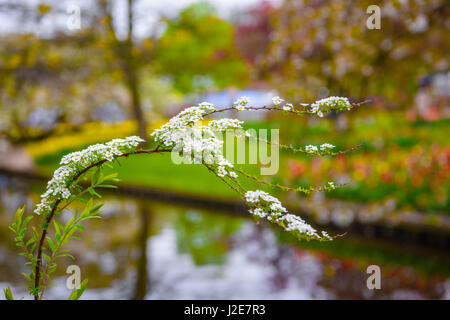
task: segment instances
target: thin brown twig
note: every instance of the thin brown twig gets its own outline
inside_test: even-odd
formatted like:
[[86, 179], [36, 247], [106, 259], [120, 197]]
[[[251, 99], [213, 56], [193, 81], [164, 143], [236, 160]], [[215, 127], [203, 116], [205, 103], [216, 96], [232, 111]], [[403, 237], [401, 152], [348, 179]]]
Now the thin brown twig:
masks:
[[217, 174], [209, 165], [204, 163], [204, 164], [206, 168], [220, 179], [232, 189], [240, 195], [241, 193], [231, 184], [222, 177]]
[[[283, 108], [273, 107], [264, 106], [260, 107], [247, 106], [242, 110], [238, 110], [233, 106], [229, 107], [212, 111], [205, 114], [204, 113], [204, 117], [217, 113], [221, 113], [227, 111], [235, 110], [236, 111], [254, 111], [263, 110], [278, 111], [282, 111], [286, 113], [292, 113], [297, 115], [302, 114], [316, 114], [306, 109], [300, 110], [294, 108], [289, 110], [284, 110]], [[356, 107], [371, 102], [371, 101], [372, 100], [368, 99], [361, 102], [355, 103], [351, 103], [351, 105]]]

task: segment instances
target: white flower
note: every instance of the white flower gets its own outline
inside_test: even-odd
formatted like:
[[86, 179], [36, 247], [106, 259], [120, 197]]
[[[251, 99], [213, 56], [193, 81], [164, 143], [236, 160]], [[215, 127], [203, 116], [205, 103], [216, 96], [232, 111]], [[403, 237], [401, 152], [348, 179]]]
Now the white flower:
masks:
[[[284, 208], [278, 199], [261, 190], [254, 191], [247, 191], [245, 194], [245, 198], [248, 204], [251, 206], [250, 213], [261, 218], [265, 218], [269, 221], [277, 224], [285, 228], [286, 231], [303, 234], [313, 238], [319, 239], [322, 237], [317, 234], [316, 230], [309, 225], [300, 218], [287, 212], [286, 208]], [[323, 238], [329, 238], [329, 236], [322, 234]]]
[[199, 104], [199, 107], [206, 109], [204, 110], [209, 110], [211, 111], [216, 110], [213, 106], [213, 104], [208, 102], [203, 102]]
[[230, 177], [235, 178], [237, 178], [238, 177], [236, 173], [234, 171], [230, 171], [229, 173]]
[[332, 240], [330, 239], [332, 239], [328, 234], [326, 231], [322, 231], [321, 233], [324, 238]]
[[323, 143], [325, 144], [320, 145], [320, 150], [327, 150], [335, 148], [335, 146], [331, 144], [327, 143]]
[[325, 98], [317, 101], [311, 104], [311, 113], [317, 114], [319, 117], [323, 117], [324, 113], [328, 113], [334, 110], [336, 111], [349, 110], [353, 107], [352, 106], [348, 100], [348, 98], [342, 97], [330, 96], [332, 97]]
[[279, 97], [280, 96], [276, 96], [272, 98], [272, 101], [275, 106], [277, 106], [281, 104], [284, 100]]
[[218, 169], [218, 173], [217, 173], [219, 177], [223, 177], [227, 175], [227, 171], [226, 171], [224, 166], [219, 166]]
[[267, 216], [267, 212], [266, 212], [260, 208], [256, 208], [254, 209], [250, 209], [249, 212], [254, 215], [259, 216], [261, 218], [263, 218]]
[[301, 234], [306, 234], [310, 236], [314, 236], [319, 237], [317, 234], [316, 230], [313, 228], [299, 217], [295, 215], [291, 214], [286, 214], [278, 219], [284, 221], [286, 225], [285, 229], [287, 230], [285, 231], [296, 231], [300, 233]]
[[293, 107], [293, 105], [289, 103], [288, 103], [284, 105], [283, 108], [284, 111], [290, 111]]
[[232, 119], [224, 118], [217, 120], [213, 120], [208, 123], [208, 127], [214, 131], [221, 132], [228, 129], [242, 129], [242, 127], [243, 121], [241, 121], [237, 119]]
[[233, 104], [233, 105], [236, 109], [240, 111], [245, 110], [247, 105], [250, 103], [250, 99], [248, 97], [244, 96], [236, 100]]
[[307, 145], [305, 148], [305, 151], [309, 153], [314, 153], [318, 151], [318, 148], [315, 146], [311, 145]]

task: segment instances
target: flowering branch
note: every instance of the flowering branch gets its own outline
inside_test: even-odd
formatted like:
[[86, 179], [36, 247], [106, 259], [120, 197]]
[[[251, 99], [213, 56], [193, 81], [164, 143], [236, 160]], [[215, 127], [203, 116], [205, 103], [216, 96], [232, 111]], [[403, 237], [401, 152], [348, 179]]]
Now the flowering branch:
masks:
[[[21, 254], [27, 258], [32, 270], [29, 275], [23, 274], [30, 281], [29, 290], [36, 300], [44, 299], [44, 293], [49, 281], [50, 274], [56, 269], [55, 258], [69, 256], [68, 251], [60, 249], [70, 239], [77, 238], [74, 233], [85, 228], [80, 223], [86, 220], [99, 217], [101, 205], [93, 205], [92, 197], [101, 197], [94, 189], [99, 188], [116, 188], [112, 183], [118, 182], [115, 173], [106, 176], [102, 175], [102, 165], [135, 154], [148, 154], [174, 152], [183, 157], [194, 154], [193, 162], [202, 164], [237, 193], [250, 207], [249, 213], [258, 218], [263, 218], [283, 228], [299, 239], [314, 240], [333, 240], [325, 231], [320, 233], [297, 216], [290, 214], [278, 199], [261, 190], [250, 191], [245, 189], [238, 179], [238, 173], [245, 177], [281, 190], [309, 193], [313, 191], [331, 190], [340, 187], [331, 182], [324, 186], [304, 188], [296, 188], [271, 184], [234, 167], [223, 155], [223, 141], [217, 138], [216, 133], [232, 129], [242, 129], [243, 121], [235, 119], [219, 119], [209, 121], [207, 125], [198, 125], [207, 116], [228, 110], [246, 111], [251, 110], [279, 110], [289, 113], [314, 115], [321, 117], [329, 112], [349, 110], [354, 106], [364, 103], [350, 104], [347, 98], [333, 97], [317, 101], [310, 105], [302, 104], [303, 109], [295, 109], [290, 102], [279, 108], [284, 100], [278, 97], [273, 98], [274, 107], [252, 107], [248, 98], [242, 97], [235, 102], [231, 108], [217, 109], [211, 103], [204, 102], [196, 106], [185, 109], [151, 134], [158, 146], [151, 150], [138, 149], [142, 139], [134, 136], [123, 139], [115, 139], [104, 144], [93, 145], [83, 150], [66, 155], [61, 159], [60, 166], [48, 183], [46, 191], [41, 197], [41, 201], [35, 208], [34, 213], [42, 217], [40, 234], [34, 227], [32, 237], [25, 242], [25, 233], [32, 216], [23, 219], [24, 207], [17, 211], [15, 220], [10, 228], [16, 235], [16, 245], [23, 249]], [[334, 152], [332, 145], [325, 143], [318, 147], [310, 146], [300, 149], [280, 144], [280, 147], [296, 152], [303, 152], [318, 155], [335, 155], [356, 149]], [[86, 203], [85, 209], [80, 214], [76, 213], [64, 226], [53, 218], [61, 213], [76, 200]], [[93, 168], [97, 168], [91, 177], [91, 185], [84, 190], [78, 185], [79, 179]], [[79, 298], [86, 285], [73, 292], [70, 298]], [[48, 230], [52, 220], [55, 231], [54, 239], [48, 236]], [[91, 199], [87, 202], [81, 197], [90, 194]], [[10, 290], [5, 292], [6, 297], [12, 297]], [[43, 266], [44, 257], [48, 264]], [[50, 256], [43, 252], [50, 250]]]
[[[48, 227], [54, 216], [57, 211], [61, 212], [71, 203], [76, 199], [70, 200], [68, 204], [59, 210], [58, 211], [58, 207], [62, 200], [58, 199], [54, 203], [51, 211], [45, 219], [45, 222], [42, 229], [42, 233], [39, 241], [37, 257], [37, 262], [35, 268], [35, 275], [34, 288], [39, 288], [40, 282], [40, 272], [42, 268], [42, 251], [47, 232]], [[65, 185], [65, 188], [68, 188], [72, 185], [76, 184], [79, 178], [88, 171], [92, 168], [101, 166], [104, 163], [108, 161], [108, 159], [103, 159], [89, 165], [74, 175], [73, 179]], [[115, 159], [122, 157], [127, 157], [132, 154], [148, 154], [168, 152], [172, 151], [168, 149], [160, 149], [156, 148], [152, 150], [139, 150], [132, 152], [128, 152], [116, 155]], [[43, 286], [40, 298], [38, 292], [34, 293], [35, 300], [41, 299], [46, 286]], [[137, 142], [141, 142], [141, 139], [136, 137], [130, 137]], [[79, 157], [77, 153], [69, 155], [73, 158]], [[85, 193], [87, 189], [85, 191], [81, 192], [78, 196]], [[66, 163], [65, 158], [60, 163]], [[40, 215], [40, 211], [35, 211], [39, 209], [37, 209], [34, 211]], [[46, 198], [43, 197], [45, 202]], [[49, 260], [49, 264], [51, 263]]]

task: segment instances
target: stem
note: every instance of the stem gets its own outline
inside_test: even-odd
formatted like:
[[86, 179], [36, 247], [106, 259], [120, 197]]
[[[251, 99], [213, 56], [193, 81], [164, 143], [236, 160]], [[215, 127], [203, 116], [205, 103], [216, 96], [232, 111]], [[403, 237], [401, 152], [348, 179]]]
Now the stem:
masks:
[[[263, 110], [280, 111], [296, 114], [296, 115], [303, 114], [316, 114], [306, 109], [300, 110], [293, 109], [289, 110], [283, 110], [282, 108], [274, 107], [270, 107], [264, 106], [260, 107], [246, 106], [245, 109], [239, 111]], [[209, 112], [204, 115], [205, 117], [210, 115], [213, 114], [233, 110], [237, 111], [237, 109], [233, 106], [234, 107], [230, 107], [217, 110]], [[351, 103], [352, 106], [357, 107], [369, 102], [371, 102], [371, 100], [364, 100], [364, 101], [357, 103]]]
[[76, 200], [78, 199], [89, 190], [87, 189], [84, 190], [78, 194], [77, 193], [76, 197], [69, 201], [62, 207], [58, 210], [61, 212], [66, 208], [72, 203]]
[[[245, 109], [241, 110], [238, 111], [242, 111], [261, 110], [281, 111], [282, 111], [295, 114], [304, 114], [311, 113], [310, 111], [304, 110], [290, 110], [286, 111], [281, 108], [270, 107], [264, 106], [260, 107], [256, 107], [248, 106], [249, 107], [245, 107]], [[233, 110], [237, 111], [236, 107], [227, 107], [229, 108], [225, 108], [214, 111], [209, 112], [204, 115], [205, 117], [210, 115], [212, 114]]]
[[[238, 190], [230, 183], [223, 177], [219, 176], [217, 173], [210, 165], [204, 164], [207, 169], [215, 175], [232, 189], [237, 193], [240, 195], [242, 195], [242, 193]], [[238, 182], [234, 180], [237, 184], [240, 189], [245, 193], [246, 190], [245, 190], [241, 187]]]
[[[42, 254], [45, 238], [47, 234], [48, 227], [50, 223], [57, 211], [57, 208], [61, 201], [59, 198], [55, 203], [53, 208], [51, 212], [48, 216], [45, 221], [45, 225], [43, 228], [39, 243], [37, 256], [37, 260], [35, 268], [35, 276], [34, 287], [36, 291], [40, 284], [42, 264]], [[133, 154], [148, 154], [168, 152], [173, 151], [170, 149], [159, 149], [159, 145], [157, 148], [150, 150], [139, 150], [132, 152], [125, 153], [117, 157], [127, 157]], [[90, 169], [101, 165], [108, 160], [104, 159], [93, 164], [85, 168], [76, 175], [74, 176], [72, 184], [76, 182], [80, 177]], [[42, 299], [43, 295], [39, 296], [39, 292], [35, 292], [34, 297], [35, 300], [38, 300]], [[44, 286], [42, 293], [45, 289]]]
[[[40, 299], [42, 299], [47, 285], [48, 283], [49, 277], [48, 275], [49, 269], [54, 259], [57, 252], [61, 247], [61, 244], [65, 239], [67, 235], [66, 233], [63, 238], [61, 240], [60, 244], [57, 249], [56, 247], [50, 258], [50, 260], [46, 266], [44, 271], [43, 274], [44, 279], [43, 280], [43, 286], [41, 294], [39, 298]], [[77, 224], [78, 222], [80, 220], [77, 220]]]
[[[50, 214], [46, 219], [46, 224], [45, 228], [43, 228], [38, 248], [37, 261], [35, 269], [35, 280], [34, 287], [36, 291], [39, 286], [40, 278], [40, 272], [42, 265], [42, 249], [45, 239], [47, 232], [47, 228], [55, 213], [56, 209], [60, 202], [60, 200], [57, 200]], [[35, 300], [39, 300], [39, 293], [35, 292], [34, 298]]]

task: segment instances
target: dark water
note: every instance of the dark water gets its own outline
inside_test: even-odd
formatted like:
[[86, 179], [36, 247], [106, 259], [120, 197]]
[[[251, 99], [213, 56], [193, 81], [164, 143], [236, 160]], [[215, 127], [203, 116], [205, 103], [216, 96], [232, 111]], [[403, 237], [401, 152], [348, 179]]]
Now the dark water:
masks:
[[[51, 299], [66, 299], [70, 293], [66, 286], [67, 275], [65, 271], [68, 265], [75, 264], [80, 266], [82, 279], [89, 278], [88, 290], [84, 293], [83, 299], [366, 299], [450, 299], [450, 265], [448, 252], [440, 252], [401, 243], [374, 242], [348, 235], [331, 243], [295, 243], [289, 236], [265, 225], [257, 225], [251, 219], [216, 210], [205, 211], [194, 206], [177, 206], [166, 203], [110, 195], [105, 197], [103, 219], [90, 222], [80, 240], [69, 244], [77, 260], [61, 260], [52, 287], [48, 289], [47, 297]], [[0, 175], [0, 289], [10, 285], [15, 296], [29, 298], [26, 294], [26, 284], [20, 272], [28, 272], [12, 241], [12, 235], [7, 228], [13, 218], [16, 208], [24, 203], [30, 206], [38, 200], [42, 186]], [[368, 290], [366, 283], [368, 276], [366, 268], [373, 263], [381, 267], [381, 290]]]

